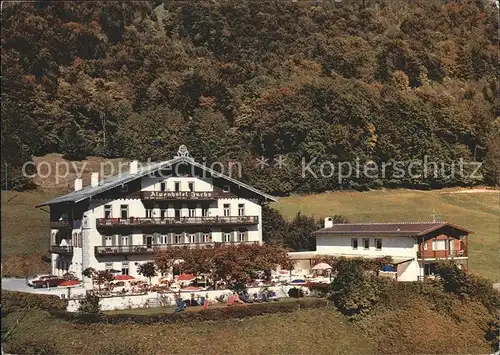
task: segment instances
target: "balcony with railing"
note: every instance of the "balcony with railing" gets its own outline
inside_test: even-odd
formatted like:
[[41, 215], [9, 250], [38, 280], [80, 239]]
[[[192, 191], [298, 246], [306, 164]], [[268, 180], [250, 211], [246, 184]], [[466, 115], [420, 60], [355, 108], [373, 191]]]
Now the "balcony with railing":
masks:
[[95, 246], [95, 255], [98, 256], [119, 255], [148, 254], [164, 250], [177, 248], [192, 249], [208, 249], [228, 245], [253, 244], [258, 244], [258, 241], [237, 241], [233, 242], [211, 242], [189, 243], [160, 244], [142, 245], [109, 246]]
[[150, 218], [144, 217], [116, 218], [98, 218], [96, 221], [96, 228], [122, 227], [131, 226], [135, 227], [140, 226], [175, 226], [198, 225], [206, 226], [217, 225], [254, 225], [259, 223], [259, 216], [228, 216], [224, 217], [163, 217], [165, 218], [155, 217]]
[[68, 220], [60, 220], [56, 221], [50, 221], [50, 228], [54, 229], [65, 228], [72, 228], [72, 222]]
[[444, 259], [460, 257], [468, 257], [467, 252], [468, 251], [464, 249], [462, 250], [428, 250], [418, 251], [417, 256], [417, 258], [422, 259]]
[[50, 250], [51, 253], [58, 254], [69, 255], [73, 255], [73, 246], [65, 246], [51, 245]]

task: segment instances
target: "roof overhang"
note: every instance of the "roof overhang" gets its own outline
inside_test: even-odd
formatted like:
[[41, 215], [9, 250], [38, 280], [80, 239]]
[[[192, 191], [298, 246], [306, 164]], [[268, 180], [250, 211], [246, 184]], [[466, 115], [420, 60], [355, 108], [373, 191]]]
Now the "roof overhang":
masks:
[[109, 178], [96, 187], [88, 186], [79, 191], [75, 191], [40, 204], [36, 206], [38, 208], [44, 206], [62, 203], [77, 203], [99, 194], [148, 175], [169, 167], [176, 164], [186, 164], [194, 166], [208, 172], [212, 177], [224, 179], [237, 185], [262, 197], [266, 200], [278, 202], [278, 198], [263, 192], [249, 185], [218, 172], [194, 161], [191, 157], [181, 156], [168, 161], [149, 165], [136, 174], [126, 173]]

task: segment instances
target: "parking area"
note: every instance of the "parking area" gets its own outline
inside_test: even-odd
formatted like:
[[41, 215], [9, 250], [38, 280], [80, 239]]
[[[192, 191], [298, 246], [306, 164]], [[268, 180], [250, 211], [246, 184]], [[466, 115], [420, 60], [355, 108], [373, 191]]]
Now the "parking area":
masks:
[[[56, 287], [52, 288], [33, 288], [28, 286], [25, 279], [13, 278], [2, 278], [2, 283], [1, 288], [4, 290], [23, 292], [35, 293], [42, 294], [48, 294], [55, 295], [61, 297], [63, 294], [66, 298], [68, 293], [68, 288], [60, 288]], [[84, 294], [85, 290], [81, 287], [75, 287], [70, 289], [72, 295], [80, 294]]]

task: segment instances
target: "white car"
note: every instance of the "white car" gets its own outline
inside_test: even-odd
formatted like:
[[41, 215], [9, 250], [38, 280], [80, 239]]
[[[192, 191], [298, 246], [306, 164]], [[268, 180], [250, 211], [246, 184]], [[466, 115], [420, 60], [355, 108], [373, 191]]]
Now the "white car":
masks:
[[45, 279], [50, 278], [57, 277], [54, 275], [44, 274], [46, 275], [37, 275], [34, 277], [30, 279], [28, 279], [27, 284], [29, 286], [33, 287], [34, 285], [34, 281], [41, 281]]

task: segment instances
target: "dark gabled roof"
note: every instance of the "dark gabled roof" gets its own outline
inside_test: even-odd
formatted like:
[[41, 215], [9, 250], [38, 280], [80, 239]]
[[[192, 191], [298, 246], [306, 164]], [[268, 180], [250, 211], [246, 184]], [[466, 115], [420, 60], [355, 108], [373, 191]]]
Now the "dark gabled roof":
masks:
[[312, 233], [315, 235], [381, 235], [406, 236], [422, 236], [447, 226], [463, 232], [465, 234], [470, 234], [470, 231], [462, 227], [445, 222], [402, 222], [398, 223], [364, 223], [342, 224], [335, 224], [331, 227], [321, 229]]
[[163, 162], [150, 164], [142, 168], [136, 173], [132, 174], [128, 172], [121, 174], [105, 180], [96, 187], [88, 186], [80, 190], [69, 193], [38, 205], [35, 207], [38, 207], [60, 203], [77, 203], [91, 197], [150, 174], [152, 174], [160, 170], [174, 165], [180, 163], [190, 164], [203, 170], [215, 177], [224, 179], [238, 185], [243, 188], [261, 196], [269, 200], [277, 202], [277, 198], [261, 191], [253, 187], [228, 176], [222, 174], [194, 161], [194, 159], [185, 154]]

